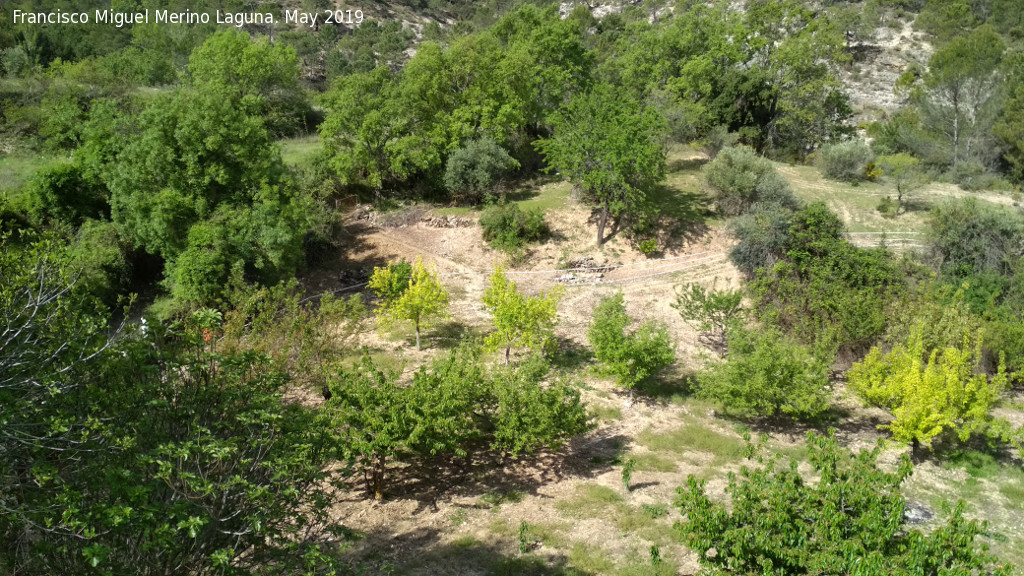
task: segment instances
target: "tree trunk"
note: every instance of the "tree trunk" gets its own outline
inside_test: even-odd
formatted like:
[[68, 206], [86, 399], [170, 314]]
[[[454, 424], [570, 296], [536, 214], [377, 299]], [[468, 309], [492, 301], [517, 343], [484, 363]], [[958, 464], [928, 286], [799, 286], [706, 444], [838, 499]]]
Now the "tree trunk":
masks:
[[417, 350], [421, 350], [421, 348], [420, 326], [418, 322], [415, 325], [416, 338], [416, 342]]
[[598, 222], [597, 235], [597, 244], [599, 247], [603, 245], [604, 241], [604, 232], [607, 222], [609, 214], [609, 207], [606, 201], [602, 208], [602, 211]]
[[505, 366], [509, 365], [510, 361], [510, 345], [509, 343], [506, 347], [505, 356]]
[[898, 182], [896, 183], [897, 193], [897, 209], [896, 214], [898, 215], [903, 212], [903, 193], [901, 184]]

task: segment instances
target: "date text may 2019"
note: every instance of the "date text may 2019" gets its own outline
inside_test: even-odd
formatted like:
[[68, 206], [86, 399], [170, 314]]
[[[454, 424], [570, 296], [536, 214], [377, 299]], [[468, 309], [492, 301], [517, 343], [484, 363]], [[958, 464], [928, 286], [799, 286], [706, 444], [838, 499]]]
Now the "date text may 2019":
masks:
[[362, 10], [325, 10], [321, 12], [305, 12], [297, 10], [285, 10], [285, 23], [293, 23], [307, 26], [313, 28], [317, 27], [319, 23], [326, 24], [358, 24], [362, 23], [364, 16]]

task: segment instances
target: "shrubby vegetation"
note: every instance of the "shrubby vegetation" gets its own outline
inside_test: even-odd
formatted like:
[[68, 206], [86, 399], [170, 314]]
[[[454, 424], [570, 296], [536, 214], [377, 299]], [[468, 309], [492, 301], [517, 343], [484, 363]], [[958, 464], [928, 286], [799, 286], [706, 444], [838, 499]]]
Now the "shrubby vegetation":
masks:
[[789, 340], [774, 330], [752, 330], [735, 324], [727, 329], [728, 354], [723, 362], [711, 366], [697, 376], [697, 396], [719, 402], [725, 411], [739, 415], [767, 417], [783, 416], [798, 420], [812, 420], [828, 410], [830, 403], [828, 367], [832, 359]]
[[981, 359], [981, 341], [965, 339], [960, 345], [928, 350], [924, 348], [922, 328], [915, 328], [906, 343], [899, 342], [886, 355], [874, 347], [860, 364], [855, 364], [849, 373], [849, 386], [870, 404], [891, 409], [895, 420], [886, 426], [898, 441], [911, 443], [916, 451], [919, 446], [931, 447], [934, 438], [954, 434], [963, 442], [976, 434], [1007, 438], [1009, 431], [1009, 422], [995, 420], [990, 413], [1001, 393], [1009, 387], [1004, 364], [1001, 358], [996, 373], [990, 378], [978, 370]]
[[824, 146], [817, 152], [817, 160], [822, 172], [826, 177], [855, 184], [864, 181], [877, 179], [881, 173], [875, 163], [875, 155], [865, 142], [858, 140], [851, 140]]
[[502, 203], [486, 208], [478, 220], [482, 230], [484, 240], [490, 243], [492, 247], [508, 252], [514, 252], [523, 248], [527, 243], [542, 241], [547, 237], [550, 231], [542, 212], [538, 209], [521, 209], [516, 203]]
[[791, 209], [797, 207], [797, 201], [788, 183], [777, 172], [771, 162], [756, 155], [754, 151], [745, 147], [735, 147], [722, 150], [704, 169], [704, 179], [705, 185], [716, 203], [719, 212], [727, 216], [736, 216], [746, 213], [756, 206], [768, 204]]
[[380, 500], [387, 486], [389, 465], [400, 461], [454, 459], [470, 462], [473, 458], [499, 454], [515, 456], [558, 447], [569, 438], [586, 430], [588, 419], [577, 390], [571, 384], [559, 381], [549, 387], [540, 384], [548, 369], [545, 361], [529, 361], [520, 366], [487, 371], [471, 349], [459, 349], [416, 371], [410, 385], [396, 383], [398, 374], [381, 371], [366, 357], [350, 370], [342, 369], [330, 382], [331, 399], [327, 402], [327, 413], [340, 429], [344, 457], [353, 459], [365, 479], [367, 490]]
[[654, 322], [645, 322], [627, 334], [627, 330], [633, 321], [627, 314], [622, 292], [603, 298], [594, 311], [594, 318], [587, 335], [603, 371], [617, 378], [622, 387], [631, 388], [641, 383], [675, 360], [674, 346], [665, 326]]
[[986, 545], [975, 540], [985, 532], [986, 525], [964, 518], [962, 505], [955, 508], [946, 523], [927, 533], [905, 526], [904, 515], [907, 504], [899, 488], [912, 472], [910, 460], [904, 455], [896, 472], [884, 472], [875, 466], [881, 449], [863, 450], [853, 456], [841, 449], [833, 435], [824, 436], [808, 433], [809, 461], [820, 481], [808, 483], [797, 469], [797, 462], [785, 467], [777, 458], [758, 458], [758, 466], [743, 467], [739, 475], [731, 475], [727, 489], [732, 506], [709, 499], [704, 483], [689, 475], [686, 487], [680, 488], [677, 503], [685, 519], [677, 524], [686, 545], [698, 553], [709, 574], [722, 568], [745, 576], [775, 571], [787, 574], [813, 574], [825, 571], [854, 572], [862, 569], [877, 573], [960, 572], [984, 571], [993, 574], [1009, 575], [1011, 570], [989, 554]]

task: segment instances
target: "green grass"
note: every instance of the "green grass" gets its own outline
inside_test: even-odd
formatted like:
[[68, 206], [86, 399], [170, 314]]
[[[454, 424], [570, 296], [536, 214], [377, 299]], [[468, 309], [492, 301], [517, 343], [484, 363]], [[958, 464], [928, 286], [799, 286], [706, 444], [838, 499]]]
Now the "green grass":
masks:
[[514, 504], [522, 501], [524, 494], [519, 491], [513, 490], [511, 491], [493, 491], [486, 493], [480, 497], [481, 501], [495, 511], [499, 510], [502, 505], [507, 504]]
[[608, 553], [595, 546], [581, 543], [576, 543], [569, 552], [569, 563], [575, 568], [582, 571], [587, 574], [609, 574], [614, 569], [615, 565], [612, 559]]
[[639, 454], [633, 453], [626, 457], [626, 460], [631, 459], [635, 461], [635, 470], [640, 471], [667, 472], [675, 472], [678, 468], [678, 464], [674, 461], [654, 453], [647, 453]]
[[19, 151], [12, 154], [6, 154], [0, 155], [0, 194], [7, 193], [13, 195], [20, 191], [36, 172], [45, 167], [66, 161], [62, 157]]
[[592, 414], [598, 419], [607, 422], [615, 421], [621, 419], [622, 415], [620, 409], [613, 406], [598, 405], [590, 407]]
[[318, 136], [313, 135], [304, 137], [278, 141], [281, 146], [282, 161], [287, 165], [294, 167], [306, 167], [310, 166], [321, 149], [321, 145]]
[[630, 506], [619, 492], [604, 486], [593, 484], [583, 484], [577, 488], [576, 493], [570, 498], [556, 503], [556, 509], [564, 516], [574, 518], [596, 518], [611, 521], [622, 534], [631, 534], [660, 545], [672, 543], [674, 536], [671, 525], [656, 521], [648, 511], [642, 508]]
[[704, 452], [712, 454], [715, 458], [715, 462], [720, 464], [741, 459], [745, 456], [746, 442], [740, 438], [722, 433], [707, 427], [692, 417], [684, 417], [685, 425], [679, 428], [663, 432], [654, 432], [649, 429], [640, 433], [638, 440], [642, 445], [655, 452], [669, 452], [680, 454], [690, 451]]

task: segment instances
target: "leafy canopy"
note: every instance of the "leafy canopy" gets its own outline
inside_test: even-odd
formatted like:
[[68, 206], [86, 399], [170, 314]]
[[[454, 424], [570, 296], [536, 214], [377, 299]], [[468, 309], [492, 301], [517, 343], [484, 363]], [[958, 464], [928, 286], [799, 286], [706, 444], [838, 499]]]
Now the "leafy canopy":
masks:
[[505, 363], [509, 363], [511, 347], [520, 346], [539, 352], [551, 352], [556, 345], [554, 337], [554, 328], [557, 321], [557, 306], [561, 296], [561, 291], [557, 289], [532, 296], [523, 295], [508, 277], [503, 269], [497, 268], [490, 277], [489, 286], [483, 294], [482, 301], [492, 317], [496, 330], [488, 335], [485, 341], [486, 345], [492, 348], [505, 347]]
[[534, 145], [544, 156], [551, 170], [556, 170], [582, 189], [601, 210], [597, 241], [598, 245], [604, 243], [603, 228], [609, 215], [616, 215], [636, 209], [645, 197], [645, 190], [662, 179], [665, 172], [665, 154], [660, 142], [663, 123], [658, 114], [609, 85], [599, 85], [586, 93], [578, 95], [551, 119], [556, 131], [552, 137], [536, 141]]
[[809, 483], [799, 471], [796, 460], [784, 467], [777, 458], [758, 457], [757, 466], [742, 468], [739, 475], [731, 474], [726, 491], [732, 503], [728, 505], [708, 498], [704, 483], [689, 475], [686, 486], [679, 488], [676, 503], [685, 518], [675, 525], [685, 545], [699, 554], [703, 575], [734, 574], [745, 576], [835, 574], [966, 574], [981, 573], [1008, 576], [1013, 570], [988, 553], [986, 544], [977, 544], [974, 539], [985, 531], [985, 525], [963, 517], [963, 505], [958, 505], [946, 523], [927, 533], [903, 525], [906, 503], [900, 492], [900, 486], [913, 470], [908, 457], [904, 455], [896, 472], [885, 472], [875, 467], [881, 448], [851, 454], [841, 449], [833, 434], [824, 437], [808, 432], [809, 451], [808, 460], [819, 480]]
[[[378, 308], [377, 313], [380, 325], [386, 328], [400, 322], [408, 321], [414, 325], [417, 349], [421, 348], [420, 330], [436, 319], [442, 319], [448, 316], [448, 293], [439, 281], [436, 271], [427, 269], [419, 257], [413, 265], [408, 281], [408, 287], [395, 298], [383, 301]], [[390, 268], [378, 269], [374, 273], [375, 281], [371, 277], [371, 283], [383, 287], [392, 284], [395, 273]]]
[[632, 388], [675, 361], [675, 353], [666, 325], [646, 321], [631, 333], [625, 332], [632, 322], [626, 311], [623, 295], [619, 293], [602, 298], [594, 312], [594, 319], [588, 331], [588, 339], [605, 371], [615, 376], [623, 387]]
[[997, 437], [1005, 435], [1007, 427], [998, 422], [990, 413], [999, 396], [1009, 385], [1003, 361], [992, 377], [978, 371], [981, 353], [981, 340], [976, 338], [973, 348], [967, 339], [960, 346], [926, 351], [923, 344], [922, 329], [918, 327], [912, 331], [907, 342], [896, 344], [890, 352], [883, 354], [878, 347], [873, 348], [864, 360], [851, 368], [847, 379], [851, 388], [869, 404], [892, 410], [894, 421], [882, 427], [890, 429], [897, 441], [932, 447], [933, 440], [951, 433], [963, 441], [978, 433]]

